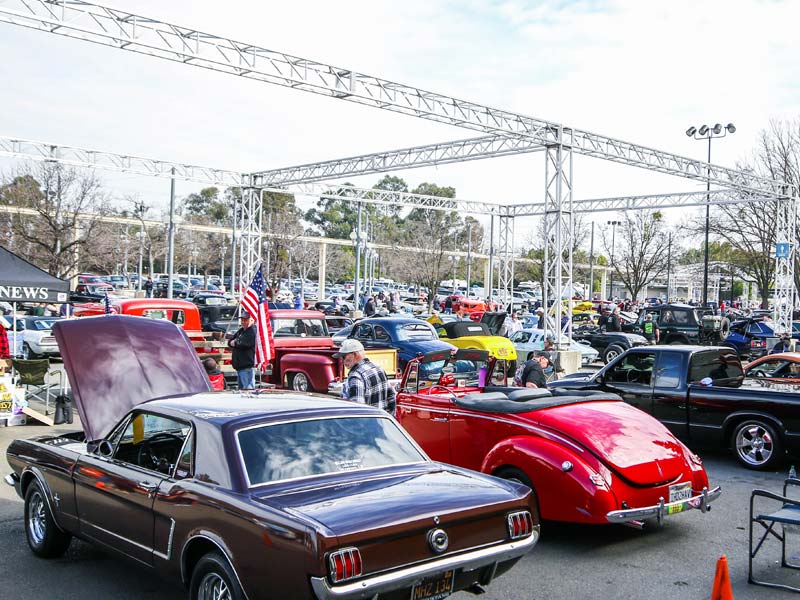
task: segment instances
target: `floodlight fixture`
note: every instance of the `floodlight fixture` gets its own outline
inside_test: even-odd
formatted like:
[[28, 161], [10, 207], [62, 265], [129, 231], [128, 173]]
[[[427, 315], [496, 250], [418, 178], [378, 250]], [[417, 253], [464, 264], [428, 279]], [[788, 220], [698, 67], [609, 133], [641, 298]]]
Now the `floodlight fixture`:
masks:
[[700, 126], [698, 133], [701, 136], [706, 136], [709, 130], [708, 126], [704, 124], [705, 125]]
[[731, 134], [735, 133], [736, 129], [736, 128], [733, 123], [729, 123], [726, 127], [726, 130]]
[[721, 134], [722, 130], [722, 126], [720, 123], [716, 123], [713, 128], [712, 130], [715, 135], [717, 135]]
[[697, 128], [693, 126], [691, 126], [686, 130], [686, 134], [688, 137], [692, 137], [697, 132]]

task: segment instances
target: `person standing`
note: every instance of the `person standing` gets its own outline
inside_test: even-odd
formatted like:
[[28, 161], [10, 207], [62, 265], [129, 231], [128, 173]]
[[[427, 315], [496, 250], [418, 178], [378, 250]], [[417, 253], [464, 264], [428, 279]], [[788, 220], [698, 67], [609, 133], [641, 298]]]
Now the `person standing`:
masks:
[[660, 337], [660, 330], [657, 324], [653, 319], [652, 313], [648, 313], [645, 318], [645, 321], [642, 326], [642, 331], [644, 336], [650, 344], [658, 344]]
[[445, 300], [444, 303], [444, 313], [447, 314], [452, 314], [453, 303], [453, 299], [451, 295], [448, 295]]
[[364, 306], [364, 316], [369, 317], [374, 316], [376, 312], [375, 300], [373, 296], [369, 296], [365, 305]]
[[[7, 368], [10, 368], [10, 350], [8, 336], [5, 327], [0, 323], [0, 374], [3, 374]], [[11, 319], [13, 320], [15, 317], [12, 313]]]
[[518, 331], [522, 330], [522, 324], [516, 311], [514, 311], [511, 316], [510, 321], [508, 322], [506, 330], [509, 337], [514, 333]]
[[301, 310], [303, 307], [303, 302], [300, 294], [296, 292], [294, 299], [294, 304], [293, 306], [295, 310]]
[[533, 357], [524, 364], [519, 379], [515, 378], [515, 385], [531, 388], [546, 388], [546, 376], [543, 369], [551, 366], [549, 352], [543, 351], [535, 351]]
[[621, 332], [622, 328], [621, 326], [620, 311], [619, 307], [615, 307], [610, 315], [607, 320], [606, 325], [606, 332]]
[[256, 332], [251, 315], [245, 311], [240, 316], [240, 327], [229, 340], [228, 345], [232, 350], [232, 366], [237, 372], [238, 385], [240, 390], [254, 389], [255, 385], [254, 370], [255, 362]]
[[152, 297], [153, 289], [153, 282], [152, 277], [148, 276], [147, 280], [144, 282], [143, 287], [145, 291], [145, 295], [148, 299]]
[[390, 384], [383, 369], [366, 358], [364, 346], [358, 340], [346, 339], [342, 344], [338, 352], [332, 355], [337, 358], [342, 357], [345, 368], [350, 370], [342, 393], [342, 397], [354, 402], [365, 404], [379, 408], [391, 414], [395, 414], [396, 398], [395, 390]]
[[536, 309], [536, 314], [538, 317], [536, 324], [536, 329], [544, 329], [545, 321], [545, 313], [544, 308], [540, 307]]

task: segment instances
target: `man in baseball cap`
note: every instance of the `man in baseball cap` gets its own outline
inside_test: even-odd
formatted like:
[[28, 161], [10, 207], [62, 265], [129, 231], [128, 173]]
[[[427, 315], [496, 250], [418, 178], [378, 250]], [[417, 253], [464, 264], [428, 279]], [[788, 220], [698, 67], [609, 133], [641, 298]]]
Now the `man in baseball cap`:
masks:
[[391, 414], [395, 413], [395, 390], [389, 383], [385, 371], [366, 358], [364, 346], [357, 340], [348, 338], [342, 344], [338, 352], [332, 356], [337, 357], [342, 357], [344, 366], [349, 372], [342, 391], [342, 397], [351, 401], [370, 405], [385, 410]]
[[238, 386], [240, 390], [255, 389], [255, 376], [254, 369], [255, 363], [256, 331], [250, 314], [243, 311], [240, 315], [240, 327], [229, 340], [228, 344], [232, 349], [232, 366], [237, 372]]

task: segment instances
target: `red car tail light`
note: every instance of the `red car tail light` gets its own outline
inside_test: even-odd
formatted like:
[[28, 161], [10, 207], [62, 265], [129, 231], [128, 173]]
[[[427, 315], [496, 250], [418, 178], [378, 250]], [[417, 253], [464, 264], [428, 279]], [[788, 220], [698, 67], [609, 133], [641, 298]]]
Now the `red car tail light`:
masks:
[[355, 578], [361, 576], [363, 571], [360, 551], [356, 548], [347, 548], [334, 553], [329, 556], [329, 563], [330, 575], [333, 583], [337, 583]]
[[517, 539], [529, 536], [532, 532], [533, 528], [532, 518], [530, 512], [526, 511], [522, 511], [518, 512], [512, 513], [507, 516], [508, 528], [511, 539]]

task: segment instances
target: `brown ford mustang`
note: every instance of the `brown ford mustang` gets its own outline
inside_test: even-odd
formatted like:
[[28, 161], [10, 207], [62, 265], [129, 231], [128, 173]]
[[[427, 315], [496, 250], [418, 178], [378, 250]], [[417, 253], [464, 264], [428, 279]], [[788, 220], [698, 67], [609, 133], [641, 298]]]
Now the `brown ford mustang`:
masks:
[[276, 392], [261, 394], [211, 393], [203, 370], [186, 335], [171, 323], [124, 316], [102, 316], [58, 323], [55, 330], [85, 431], [12, 442], [6, 455], [13, 471], [6, 479], [25, 500], [25, 526], [29, 546], [38, 557], [63, 555], [73, 536], [88, 540], [185, 582], [191, 599], [389, 598], [440, 599], [462, 588], [477, 592], [494, 577], [510, 568], [538, 540], [538, 515], [528, 487], [431, 461], [390, 416], [369, 407], [310, 395]]

